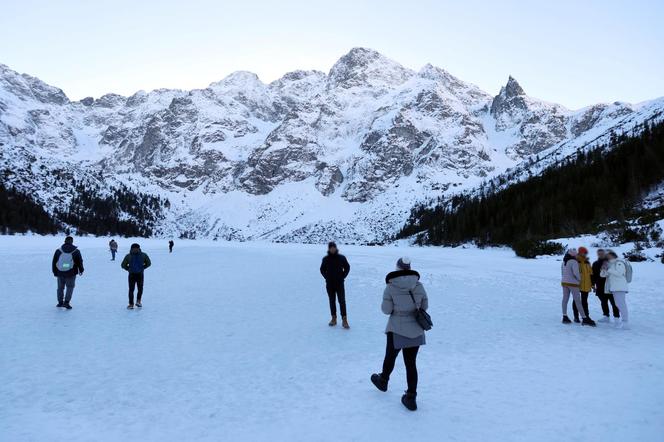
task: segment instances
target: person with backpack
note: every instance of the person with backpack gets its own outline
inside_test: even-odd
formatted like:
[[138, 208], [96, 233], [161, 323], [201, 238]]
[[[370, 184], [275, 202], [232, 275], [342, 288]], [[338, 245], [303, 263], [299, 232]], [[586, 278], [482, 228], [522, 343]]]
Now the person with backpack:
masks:
[[576, 257], [578, 253], [576, 249], [569, 249], [565, 255], [561, 267], [561, 283], [563, 292], [562, 307], [563, 316], [562, 321], [563, 324], [569, 324], [572, 322], [567, 315], [567, 308], [570, 296], [570, 294], [579, 311], [582, 321], [582, 326], [596, 326], [595, 322], [586, 316], [581, 300], [580, 290], [579, 289], [581, 282], [581, 276], [579, 266], [579, 262]]
[[111, 261], [115, 261], [115, 257], [118, 250], [118, 246], [117, 242], [113, 239], [109, 242], [109, 247], [112, 257]]
[[174, 241], [173, 240], [169, 240], [168, 245], [169, 249], [169, 253], [172, 253], [174, 245]]
[[326, 283], [326, 291], [328, 295], [331, 318], [328, 326], [337, 326], [337, 320], [336, 299], [338, 299], [342, 318], [342, 325], [345, 330], [350, 328], [347, 318], [347, 314], [345, 296], [345, 280], [350, 271], [350, 266], [345, 256], [340, 254], [336, 244], [334, 241], [328, 243], [328, 250], [327, 254], [322, 260], [320, 268], [320, 272]]
[[55, 251], [52, 261], [52, 270], [53, 274], [57, 279], [57, 307], [60, 308], [72, 309], [71, 300], [75, 285], [76, 275], [82, 275], [84, 271], [82, 255], [80, 251], [73, 243], [73, 237], [67, 236], [64, 241], [63, 245]]
[[600, 301], [603, 314], [603, 317], [596, 322], [610, 322], [610, 316], [609, 303], [612, 309], [615, 320], [621, 316], [612, 294], [606, 293], [605, 288], [606, 278], [601, 276], [601, 271], [607, 261], [605, 249], [599, 249], [597, 252], [597, 260], [592, 265], [592, 281], [596, 295]]
[[632, 268], [630, 263], [625, 260], [619, 259], [616, 253], [608, 250], [607, 255], [608, 261], [604, 264], [600, 273], [602, 277], [606, 278], [606, 283], [605, 288], [606, 292], [612, 294], [620, 312], [620, 321], [615, 323], [617, 328], [625, 329], [629, 329], [629, 316], [626, 301], [626, 294], [628, 293], [629, 285], [632, 280]]
[[408, 409], [414, 412], [417, 408], [416, 398], [417, 394], [418, 375], [416, 361], [419, 348], [426, 343], [424, 328], [416, 320], [416, 313], [418, 309], [427, 310], [429, 305], [427, 294], [421, 282], [419, 273], [411, 269], [411, 261], [406, 257], [402, 257], [397, 262], [397, 269], [386, 276], [386, 287], [383, 294], [381, 309], [384, 314], [389, 315], [386, 330], [386, 350], [381, 373], [371, 375], [371, 381], [380, 391], [387, 392], [390, 376], [395, 366], [397, 356], [402, 352], [405, 366], [408, 387], [401, 399], [403, 405]]
[[[590, 318], [588, 300], [589, 294], [592, 289], [592, 267], [588, 258], [588, 249], [584, 247], [579, 247], [577, 257], [579, 264], [580, 281], [579, 288], [581, 296], [581, 301], [586, 317]], [[575, 302], [573, 305], [574, 322], [579, 324], [579, 312]]]
[[128, 272], [128, 281], [129, 289], [128, 293], [129, 303], [126, 309], [134, 309], [134, 291], [137, 286], [136, 308], [142, 308], [142, 300], [144, 280], [144, 270], [151, 266], [151, 262], [149, 256], [141, 250], [139, 244], [131, 244], [130, 253], [126, 255], [121, 264], [121, 267]]

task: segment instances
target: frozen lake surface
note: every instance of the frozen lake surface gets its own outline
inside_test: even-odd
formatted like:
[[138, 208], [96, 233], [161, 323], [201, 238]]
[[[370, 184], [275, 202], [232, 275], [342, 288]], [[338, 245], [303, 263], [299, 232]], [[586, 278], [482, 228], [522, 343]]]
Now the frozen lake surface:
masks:
[[[628, 296], [632, 330], [618, 330], [604, 323], [595, 328], [560, 324], [559, 258], [521, 260], [507, 250], [340, 246], [353, 266], [346, 286], [351, 330], [330, 327], [327, 300], [318, 268], [325, 246], [225, 243], [176, 241], [174, 253], [168, 254], [165, 240], [139, 240], [154, 263], [147, 271], [143, 310], [126, 311], [126, 273], [109, 256], [106, 239], [78, 239], [87, 272], [77, 280], [71, 311], [56, 309], [55, 284], [49, 263], [61, 237], [0, 237], [0, 277], [4, 302], [0, 306], [0, 441], [282, 441], [380, 441], [622, 441], [664, 441], [664, 266], [659, 263], [635, 263], [635, 279]], [[400, 255], [409, 255], [427, 290], [435, 326], [419, 354], [419, 410], [412, 414], [399, 404], [406, 378], [400, 358], [387, 393], [378, 392], [369, 381], [370, 374], [380, 370], [384, 349], [386, 317], [379, 311], [385, 276]], [[602, 317], [597, 298], [591, 295], [591, 317]], [[119, 261], [132, 241], [121, 239]]]

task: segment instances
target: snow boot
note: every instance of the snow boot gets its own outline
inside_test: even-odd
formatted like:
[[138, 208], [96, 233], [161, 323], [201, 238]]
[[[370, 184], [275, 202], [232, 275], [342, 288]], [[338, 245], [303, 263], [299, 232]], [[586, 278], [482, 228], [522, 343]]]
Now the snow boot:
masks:
[[562, 323], [565, 324], [571, 324], [572, 321], [571, 321], [567, 315], [564, 315], [562, 319]]
[[141, 301], [137, 301], [135, 305], [138, 308], [142, 308], [142, 304]]
[[595, 327], [596, 325], [595, 321], [594, 321], [589, 317], [585, 317], [587, 318], [583, 318], [582, 325], [583, 326], [588, 326]]
[[380, 374], [372, 374], [371, 377], [371, 381], [376, 387], [378, 389], [383, 392], [386, 392], [388, 388], [388, 380], [387, 380]]
[[345, 317], [342, 317], [342, 326], [344, 329], [348, 329], [350, 328], [349, 324], [347, 320], [347, 317], [343, 316]]
[[617, 329], [626, 330], [630, 330], [629, 323], [626, 321], [621, 321], [617, 323], [615, 327]]
[[609, 323], [610, 321], [610, 317], [608, 316], [604, 316], [599, 320], [596, 322], [601, 323]]
[[65, 307], [64, 306], [64, 303], [60, 302], [59, 301], [57, 305], [56, 306], [56, 307], [61, 308]]
[[415, 393], [408, 393], [407, 390], [403, 396], [402, 395], [401, 401], [402, 403], [408, 410], [413, 411], [417, 410], [417, 406], [416, 399], [417, 394]]
[[64, 308], [68, 309], [68, 310], [72, 309], [72, 305], [71, 307], [70, 303], [66, 302], [65, 304], [64, 302]]
[[127, 307], [127, 309], [134, 309], [134, 304], [129, 304]]
[[579, 323], [581, 322], [578, 317], [574, 317], [574, 323]]
[[337, 317], [333, 315], [328, 325], [332, 327], [337, 325]]

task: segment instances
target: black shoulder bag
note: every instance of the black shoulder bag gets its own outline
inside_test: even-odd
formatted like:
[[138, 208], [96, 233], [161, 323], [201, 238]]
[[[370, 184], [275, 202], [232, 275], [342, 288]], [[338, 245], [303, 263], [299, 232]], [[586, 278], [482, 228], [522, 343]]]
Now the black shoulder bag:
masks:
[[415, 315], [416, 322], [421, 326], [423, 330], [428, 331], [433, 327], [433, 323], [431, 317], [425, 310], [418, 306], [413, 295], [412, 291], [409, 291], [409, 294], [414, 303], [416, 308]]

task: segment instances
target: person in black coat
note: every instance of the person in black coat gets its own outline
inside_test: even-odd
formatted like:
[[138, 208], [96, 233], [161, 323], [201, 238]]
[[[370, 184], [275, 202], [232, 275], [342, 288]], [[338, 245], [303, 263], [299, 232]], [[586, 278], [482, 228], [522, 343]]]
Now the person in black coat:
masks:
[[347, 319], [347, 315], [345, 297], [345, 289], [344, 282], [350, 271], [350, 266], [345, 256], [340, 254], [336, 245], [333, 241], [328, 244], [328, 250], [327, 254], [322, 260], [320, 268], [320, 272], [326, 282], [326, 289], [329, 299], [331, 317], [330, 326], [335, 326], [337, 323], [336, 299], [338, 299], [342, 318], [342, 326], [347, 329], [350, 328]]
[[82, 275], [84, 271], [82, 255], [80, 251], [77, 247], [73, 245], [73, 237], [66, 237], [63, 245], [55, 251], [52, 261], [52, 273], [57, 279], [57, 298], [58, 302], [57, 307], [63, 307], [67, 309], [72, 309], [70, 303], [75, 285], [76, 275]]
[[616, 320], [621, 316], [612, 294], [605, 292], [605, 288], [606, 278], [600, 276], [602, 267], [607, 261], [605, 254], [605, 250], [599, 249], [597, 252], [598, 259], [592, 264], [592, 283], [595, 289], [595, 294], [600, 300], [603, 313], [603, 318], [597, 322], [610, 322], [610, 316], [609, 303], [610, 303], [613, 311], [613, 315]]

